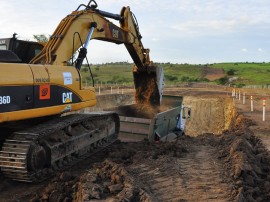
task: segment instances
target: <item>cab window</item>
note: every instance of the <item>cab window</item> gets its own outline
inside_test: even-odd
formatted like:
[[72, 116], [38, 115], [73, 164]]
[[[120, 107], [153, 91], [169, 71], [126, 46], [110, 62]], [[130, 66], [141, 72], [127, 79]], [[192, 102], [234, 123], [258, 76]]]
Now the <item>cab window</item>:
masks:
[[7, 48], [6, 44], [0, 44], [0, 50], [7, 50]]

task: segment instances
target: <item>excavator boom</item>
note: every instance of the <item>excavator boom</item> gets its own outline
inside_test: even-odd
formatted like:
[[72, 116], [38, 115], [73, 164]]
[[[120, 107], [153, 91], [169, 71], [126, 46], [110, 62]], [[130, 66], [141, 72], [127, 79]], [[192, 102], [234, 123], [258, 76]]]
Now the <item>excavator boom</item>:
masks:
[[[139, 31], [139, 27], [135, 16], [131, 11], [129, 7], [123, 7], [119, 15], [106, 12], [97, 9], [97, 5], [95, 1], [90, 1], [88, 5], [81, 5], [73, 12], [61, 21], [51, 38], [44, 48], [30, 63], [37, 64], [66, 65], [75, 52], [77, 50], [81, 47], [78, 59], [75, 63], [76, 68], [80, 69], [87, 52], [87, 48], [90, 40], [95, 39], [118, 44], [124, 44], [135, 64], [133, 70], [134, 78], [134, 82], [136, 90], [136, 99], [137, 103], [145, 104], [160, 105], [162, 96], [163, 82], [163, 69], [154, 65], [150, 60], [150, 49], [145, 49], [141, 41], [142, 37]], [[111, 18], [119, 21], [120, 27], [116, 26], [106, 18]], [[78, 10], [82, 7], [86, 8], [83, 10]], [[80, 32], [75, 32], [75, 30], [80, 30]]]

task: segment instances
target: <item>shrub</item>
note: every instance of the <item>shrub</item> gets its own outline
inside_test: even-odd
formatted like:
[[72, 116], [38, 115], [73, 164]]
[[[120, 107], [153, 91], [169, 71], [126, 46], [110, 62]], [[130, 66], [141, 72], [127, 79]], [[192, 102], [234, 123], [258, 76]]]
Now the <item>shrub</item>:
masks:
[[223, 77], [217, 80], [216, 81], [217, 84], [224, 85], [228, 82], [228, 78], [227, 77]]
[[107, 82], [110, 83], [124, 83], [131, 82], [130, 79], [124, 77], [118, 76], [113, 76], [113, 78]]
[[187, 82], [191, 79], [187, 76], [182, 76], [181, 81], [183, 82]]
[[81, 70], [82, 72], [86, 73], [88, 70], [88, 68], [86, 67], [82, 67]]
[[237, 83], [236, 86], [237, 88], [241, 88], [245, 86], [245, 84], [241, 83]]
[[236, 71], [237, 70], [231, 69], [228, 71], [227, 70], [227, 75], [234, 75]]
[[209, 82], [209, 79], [205, 78], [201, 78], [203, 79], [199, 79], [199, 82]]
[[169, 81], [177, 81], [178, 79], [178, 77], [176, 76], [169, 75], [165, 75], [165, 79]]

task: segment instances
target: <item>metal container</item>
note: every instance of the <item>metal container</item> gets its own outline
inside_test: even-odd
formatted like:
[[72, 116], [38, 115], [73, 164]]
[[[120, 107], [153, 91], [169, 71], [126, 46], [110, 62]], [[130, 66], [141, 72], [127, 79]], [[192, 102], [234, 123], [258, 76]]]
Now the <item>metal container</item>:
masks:
[[112, 110], [118, 113], [120, 117], [120, 132], [119, 136], [122, 141], [128, 141], [132, 140], [135, 141], [139, 141], [144, 139], [148, 139], [150, 141], [158, 141], [164, 139], [167, 135], [172, 133], [179, 134], [179, 128], [176, 127], [182, 124], [181, 123], [182, 100], [183, 100], [181, 96], [164, 96], [163, 94], [161, 106], [157, 109], [150, 108], [150, 106], [146, 106], [139, 107], [136, 105], [127, 105], [118, 107], [110, 110]]

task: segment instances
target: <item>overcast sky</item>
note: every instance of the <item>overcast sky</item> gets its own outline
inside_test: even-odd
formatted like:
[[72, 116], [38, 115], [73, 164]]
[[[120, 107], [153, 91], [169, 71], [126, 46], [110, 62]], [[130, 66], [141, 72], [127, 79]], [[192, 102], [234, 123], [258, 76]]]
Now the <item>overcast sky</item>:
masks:
[[[99, 9], [118, 14], [123, 6], [130, 6], [132, 11], [137, 17], [145, 48], [150, 48], [150, 54], [151, 60], [159, 62], [186, 63], [191, 63], [195, 64], [204, 63], [229, 62], [266, 62], [270, 61], [270, 0], [159, 0], [139, 0], [133, 1], [129, 0], [98, 0]], [[0, 38], [11, 37], [14, 32], [18, 33], [20, 39], [31, 39], [33, 34], [52, 34], [60, 21], [63, 18], [72, 11], [81, 3], [87, 4], [89, 1], [74, 0], [0, 0], [1, 9], [0, 14]], [[89, 47], [88, 56], [91, 63], [97, 63], [123, 61], [133, 62], [124, 46], [93, 40]]]

